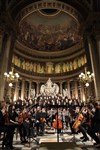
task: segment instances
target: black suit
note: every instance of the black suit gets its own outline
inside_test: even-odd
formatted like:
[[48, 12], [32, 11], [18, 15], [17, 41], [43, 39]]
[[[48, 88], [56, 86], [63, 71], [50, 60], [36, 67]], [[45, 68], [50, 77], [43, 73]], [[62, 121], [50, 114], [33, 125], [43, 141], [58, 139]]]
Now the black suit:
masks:
[[95, 143], [100, 143], [100, 140], [96, 134], [98, 132], [100, 132], [100, 108], [96, 108], [96, 110], [93, 118], [92, 119], [92, 123], [91, 127], [88, 128], [87, 133], [97, 142]]
[[0, 111], [0, 132], [4, 132], [4, 136], [5, 135], [3, 139], [3, 143], [2, 146], [6, 145], [4, 146], [8, 147], [12, 147], [13, 141], [13, 139], [15, 127], [13, 124], [5, 124], [5, 117], [7, 116], [3, 115], [3, 114], [1, 110]]

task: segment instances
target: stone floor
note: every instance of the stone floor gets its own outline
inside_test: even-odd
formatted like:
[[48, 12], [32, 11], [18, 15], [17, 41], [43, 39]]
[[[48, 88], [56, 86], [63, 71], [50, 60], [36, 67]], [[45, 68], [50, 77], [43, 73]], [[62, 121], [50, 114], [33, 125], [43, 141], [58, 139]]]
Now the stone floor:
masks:
[[[89, 141], [85, 142], [82, 142], [80, 139], [81, 135], [82, 137], [81, 133], [79, 133], [76, 135], [71, 135], [71, 134], [70, 130], [64, 130], [63, 129], [62, 134], [57, 134], [54, 129], [50, 130], [46, 130], [45, 134], [42, 136], [38, 136], [34, 138], [29, 138], [29, 143], [28, 143], [24, 145], [23, 146], [20, 142], [20, 140], [19, 135], [16, 140], [16, 136], [14, 136], [14, 140], [13, 144], [15, 148], [13, 149], [18, 150], [50, 150], [48, 149], [53, 150], [67, 150], [65, 149], [70, 150], [96, 150], [100, 149], [100, 148], [95, 148], [94, 144], [93, 146], [94, 141], [89, 137]], [[1, 146], [1, 140], [0, 143], [0, 150], [2, 149]], [[54, 148], [53, 146], [54, 144]], [[65, 144], [65, 148], [64, 146]]]

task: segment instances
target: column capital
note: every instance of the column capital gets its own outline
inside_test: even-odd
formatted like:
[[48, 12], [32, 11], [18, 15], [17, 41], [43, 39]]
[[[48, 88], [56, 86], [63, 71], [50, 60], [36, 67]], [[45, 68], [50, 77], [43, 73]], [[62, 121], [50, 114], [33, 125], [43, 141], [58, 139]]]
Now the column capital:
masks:
[[40, 84], [40, 81], [36, 81], [36, 84]]
[[65, 81], [59, 81], [60, 85], [61, 84]]

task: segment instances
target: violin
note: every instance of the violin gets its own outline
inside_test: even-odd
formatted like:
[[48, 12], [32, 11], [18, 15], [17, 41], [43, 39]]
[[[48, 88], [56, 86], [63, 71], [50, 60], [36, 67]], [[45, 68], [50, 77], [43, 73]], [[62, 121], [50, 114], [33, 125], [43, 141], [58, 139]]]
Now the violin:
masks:
[[62, 121], [58, 119], [58, 115], [56, 115], [56, 119], [53, 123], [53, 128], [58, 129], [62, 129]]
[[20, 123], [20, 124], [24, 122], [29, 116], [29, 113], [25, 112], [21, 112], [18, 117], [18, 123]]
[[43, 123], [47, 122], [46, 121], [46, 119], [44, 118], [40, 118], [40, 121]]
[[18, 122], [19, 124], [23, 123], [23, 114], [21, 112], [18, 116]]

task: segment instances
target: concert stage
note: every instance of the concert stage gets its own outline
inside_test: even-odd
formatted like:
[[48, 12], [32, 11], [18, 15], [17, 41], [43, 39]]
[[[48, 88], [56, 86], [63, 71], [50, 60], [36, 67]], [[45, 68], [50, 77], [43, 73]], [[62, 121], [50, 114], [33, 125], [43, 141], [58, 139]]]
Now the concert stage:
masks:
[[[80, 137], [83, 135], [80, 133], [74, 136], [78, 139], [78, 142], [74, 142], [71, 140], [73, 137], [73, 135], [69, 134], [70, 130], [66, 130], [68, 131], [64, 131], [62, 135], [59, 135], [59, 142], [57, 142], [57, 133], [53, 133], [52, 135], [52, 133], [46, 134], [46, 133], [42, 136], [37, 136], [36, 139], [37, 140], [39, 141], [39, 144], [36, 143], [35, 140], [29, 139], [31, 140], [31, 144], [27, 143], [25, 145], [21, 144], [19, 135], [17, 139], [16, 140], [16, 135], [14, 135], [14, 139], [13, 146], [15, 147], [14, 150], [99, 150], [99, 148], [97, 148], [94, 146], [93, 145], [94, 141], [92, 140], [91, 142], [91, 138], [86, 142], [82, 142], [80, 139]], [[2, 141], [0, 141], [0, 150], [2, 150], [1, 145]]]
[[77, 143], [72, 142], [47, 142], [45, 143], [41, 143], [39, 148], [37, 149], [40, 150], [83, 150], [79, 147], [77, 147], [79, 146], [75, 144]]

